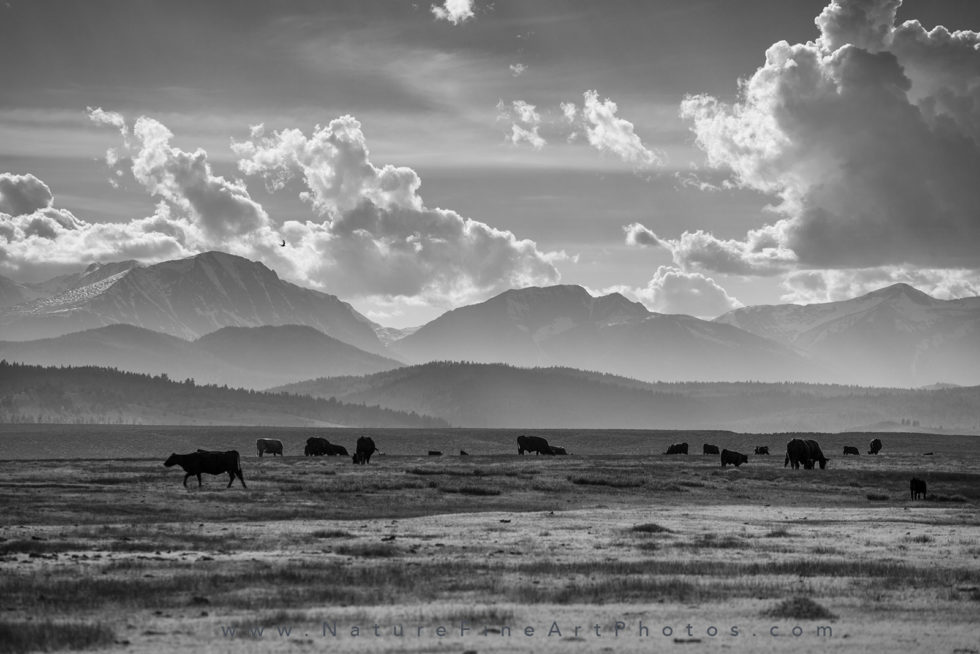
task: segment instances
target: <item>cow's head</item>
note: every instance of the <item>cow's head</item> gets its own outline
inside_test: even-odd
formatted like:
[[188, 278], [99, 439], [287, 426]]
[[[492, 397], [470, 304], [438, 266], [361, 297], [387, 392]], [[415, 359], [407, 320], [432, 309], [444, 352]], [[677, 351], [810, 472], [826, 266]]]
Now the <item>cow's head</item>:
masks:
[[171, 467], [177, 464], [177, 457], [176, 453], [172, 453], [164, 463], [164, 467]]

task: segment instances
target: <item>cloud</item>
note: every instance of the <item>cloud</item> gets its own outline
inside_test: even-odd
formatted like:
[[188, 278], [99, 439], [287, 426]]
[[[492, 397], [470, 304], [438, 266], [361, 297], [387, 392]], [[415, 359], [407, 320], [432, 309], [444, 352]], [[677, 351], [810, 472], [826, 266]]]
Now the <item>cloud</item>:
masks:
[[623, 228], [626, 235], [626, 244], [631, 246], [648, 247], [654, 247], [662, 245], [659, 239], [653, 231], [639, 223], [631, 223]]
[[980, 273], [974, 270], [925, 269], [911, 270], [892, 267], [838, 270], [818, 270], [796, 271], [786, 276], [781, 285], [784, 291], [782, 301], [805, 304], [829, 302], [850, 299], [896, 283], [906, 283], [939, 299], [953, 299], [980, 295]]
[[524, 142], [530, 145], [537, 150], [542, 149], [547, 142], [539, 133], [542, 121], [541, 115], [537, 111], [535, 106], [521, 100], [512, 101], [509, 106], [500, 100], [496, 107], [498, 112], [497, 121], [511, 122], [511, 129], [508, 139], [512, 144], [517, 145]]
[[[853, 269], [890, 266], [961, 269], [980, 269], [980, 184], [980, 50], [980, 34], [937, 27], [927, 32], [916, 20], [894, 25], [899, 0], [833, 0], [815, 20], [821, 31], [818, 40], [802, 44], [776, 43], [767, 50], [765, 64], [740, 85], [739, 99], [730, 105], [706, 95], [686, 97], [680, 112], [691, 121], [696, 140], [712, 166], [730, 169], [740, 186], [776, 196], [777, 222], [764, 228], [775, 241], [773, 251], [793, 255], [779, 260], [795, 260], [799, 268]], [[743, 260], [756, 252], [751, 233], [741, 244], [700, 237], [704, 245], [720, 245]]]
[[297, 273], [346, 293], [385, 296], [426, 296], [448, 303], [473, 298], [515, 286], [555, 283], [560, 277], [553, 263], [564, 258], [564, 253], [539, 251], [535, 243], [446, 209], [426, 207], [418, 192], [422, 181], [410, 167], [376, 166], [371, 161], [360, 123], [349, 115], [331, 121], [326, 127], [317, 126], [309, 137], [294, 129], [286, 129], [267, 136], [233, 144], [241, 172], [262, 177], [272, 191], [281, 190], [289, 180], [300, 179], [306, 187], [300, 196], [318, 216], [318, 220], [286, 221], [281, 230], [290, 247]]
[[522, 63], [517, 63], [509, 66], [510, 71], [514, 77], [518, 77], [528, 70], [528, 66]]
[[[4, 193], [5, 212], [0, 214], [0, 271], [18, 278], [35, 280], [77, 270], [80, 264], [127, 259], [150, 263], [218, 249], [264, 262], [289, 280], [347, 296], [385, 298], [402, 305], [417, 301], [439, 306], [480, 299], [513, 286], [555, 283], [560, 277], [554, 264], [566, 258], [563, 252], [542, 252], [535, 243], [446, 209], [426, 207], [418, 193], [422, 181], [411, 168], [373, 165], [359, 122], [347, 115], [305, 137], [298, 129], [267, 133], [260, 125], [251, 128], [251, 140], [233, 144], [243, 173], [261, 176], [273, 190], [282, 189], [288, 180], [300, 179], [305, 187], [302, 196], [313, 212], [308, 220], [276, 220], [249, 195], [245, 182], [216, 176], [203, 149], [188, 152], [172, 146], [172, 133], [160, 122], [143, 116], [131, 123], [110, 112], [90, 110], [92, 121], [119, 130], [123, 144], [109, 161], [115, 172], [126, 172], [158, 201], [153, 215], [121, 223], [89, 223], [56, 206], [46, 184], [28, 176], [3, 175], [4, 184], [19, 192]], [[287, 240], [288, 247], [279, 247], [279, 238]]]
[[691, 315], [701, 318], [710, 319], [744, 305], [711, 278], [699, 273], [686, 272], [672, 266], [660, 266], [646, 286], [638, 288], [616, 287], [605, 292], [617, 291], [644, 304], [650, 310], [661, 313]]
[[186, 152], [169, 144], [174, 135], [160, 122], [144, 116], [138, 118], [130, 130], [121, 115], [100, 109], [89, 109], [90, 119], [97, 124], [115, 127], [124, 138], [125, 156], [115, 149], [107, 152], [107, 163], [113, 167], [128, 167], [134, 178], [153, 196], [166, 202], [172, 210], [200, 228], [210, 242], [218, 244], [229, 238], [249, 234], [270, 226], [271, 222], [263, 207], [252, 199], [243, 183], [229, 180], [214, 174], [203, 149]]
[[627, 246], [662, 247], [670, 251], [675, 264], [685, 271], [713, 271], [727, 274], [746, 275], [775, 275], [787, 271], [795, 261], [793, 253], [780, 246], [777, 230], [771, 226], [750, 232], [746, 241], [731, 239], [720, 239], [702, 229], [692, 232], [686, 231], [676, 239], [663, 238], [638, 222], [624, 226]]
[[566, 122], [583, 132], [589, 144], [599, 151], [613, 154], [637, 168], [649, 168], [663, 163], [663, 157], [646, 146], [635, 132], [632, 123], [617, 116], [618, 106], [610, 98], [600, 101], [597, 91], [591, 90], [583, 94], [583, 105], [580, 111], [574, 103], [561, 103], [560, 107]]
[[432, 5], [431, 10], [433, 14], [437, 19], [444, 20], [456, 25], [474, 17], [473, 6], [473, 0], [444, 0], [443, 5]]
[[50, 207], [53, 199], [52, 193], [47, 185], [32, 174], [16, 175], [9, 173], [0, 174], [0, 212], [16, 216], [27, 214]]

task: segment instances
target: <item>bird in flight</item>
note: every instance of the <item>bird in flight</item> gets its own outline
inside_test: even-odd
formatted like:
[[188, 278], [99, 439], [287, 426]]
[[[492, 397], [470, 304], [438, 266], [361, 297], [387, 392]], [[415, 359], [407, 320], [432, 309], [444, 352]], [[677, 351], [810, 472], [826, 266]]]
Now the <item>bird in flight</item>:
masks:
[[283, 239], [281, 239], [280, 247], [285, 247], [286, 245], [286, 241]]

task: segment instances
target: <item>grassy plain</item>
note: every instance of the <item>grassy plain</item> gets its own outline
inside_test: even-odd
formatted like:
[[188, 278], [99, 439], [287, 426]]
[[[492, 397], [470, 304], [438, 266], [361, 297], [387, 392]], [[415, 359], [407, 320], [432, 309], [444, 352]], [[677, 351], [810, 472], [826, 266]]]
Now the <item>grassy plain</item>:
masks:
[[[711, 433], [563, 432], [545, 434], [574, 453], [566, 457], [517, 456], [513, 432], [466, 430], [430, 432], [371, 432], [383, 453], [366, 466], [353, 466], [349, 459], [295, 457], [310, 432], [167, 428], [31, 428], [0, 429], [0, 599], [0, 652], [78, 646], [119, 652], [212, 651], [496, 652], [705, 651], [766, 652], [922, 651], [964, 654], [977, 651], [980, 596], [980, 438], [886, 434], [881, 456], [840, 457], [843, 443], [866, 449], [870, 435], [824, 435], [817, 438], [832, 461], [826, 471], [783, 468], [784, 435]], [[205, 474], [203, 487], [161, 464], [169, 453], [197, 448], [240, 448], [248, 490]], [[721, 469], [718, 457], [697, 455], [704, 441], [750, 453], [748, 466]], [[255, 437], [279, 435], [292, 456], [258, 459], [251, 448]], [[929, 499], [911, 501], [907, 484], [913, 475], [929, 483]], [[690, 442], [690, 456], [663, 456], [667, 442]], [[123, 459], [104, 455], [105, 440], [124, 442]], [[351, 448], [356, 432], [325, 435]], [[752, 456], [752, 444], [768, 444], [774, 456]], [[56, 458], [28, 458], [32, 447]], [[430, 449], [442, 449], [444, 457], [423, 456]]]

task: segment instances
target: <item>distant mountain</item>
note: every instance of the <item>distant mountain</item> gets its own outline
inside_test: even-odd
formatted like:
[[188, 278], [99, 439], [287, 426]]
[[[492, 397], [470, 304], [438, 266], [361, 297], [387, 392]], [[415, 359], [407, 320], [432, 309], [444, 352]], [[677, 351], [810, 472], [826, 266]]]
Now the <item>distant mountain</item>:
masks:
[[798, 349], [834, 371], [835, 380], [847, 383], [896, 386], [920, 386], [941, 380], [947, 383], [967, 385], [980, 383], [980, 298], [949, 300], [936, 299], [905, 284], [896, 284], [851, 300], [809, 305], [783, 305], [746, 307], [732, 311], [716, 319], [717, 323], [731, 325]]
[[792, 383], [647, 383], [621, 377], [565, 368], [515, 368], [508, 365], [436, 362], [360, 377], [311, 380], [274, 389], [280, 391], [382, 406], [441, 417], [456, 427], [519, 428], [722, 429], [755, 432], [782, 432], [851, 431], [855, 426], [890, 422], [896, 425], [917, 423], [916, 431], [954, 430], [963, 433], [980, 433], [980, 387], [926, 391]]
[[4, 307], [20, 304], [36, 297], [28, 288], [6, 277], [0, 276], [0, 310]]
[[27, 366], [0, 361], [0, 422], [99, 423], [187, 425], [191, 424], [236, 425], [403, 427], [448, 427], [444, 421], [416, 414], [331, 400], [199, 385], [171, 380], [166, 375], [154, 376], [126, 373], [99, 367], [70, 367], [58, 368]]
[[262, 389], [312, 377], [368, 374], [397, 367], [399, 362], [360, 350], [307, 326], [226, 327], [193, 342], [130, 325], [118, 324], [47, 339], [0, 342], [0, 358], [15, 362], [47, 366], [63, 365], [112, 367], [124, 371], [155, 375], [162, 373], [179, 380], [190, 378], [199, 382], [255, 389]]
[[488, 301], [450, 311], [388, 346], [409, 361], [454, 360], [504, 363], [521, 366], [563, 366], [599, 371], [646, 380], [821, 380], [824, 374], [805, 357], [785, 346], [728, 325], [709, 322], [688, 316], [657, 314], [617, 293], [594, 298], [583, 287], [566, 285], [506, 291]]
[[373, 323], [337, 297], [287, 283], [263, 264], [220, 252], [209, 252], [192, 257], [143, 267], [128, 262], [91, 267], [79, 276], [65, 276], [34, 286], [40, 291], [53, 293], [48, 297], [0, 310], [0, 333], [8, 340], [58, 336], [90, 328], [120, 323], [129, 324], [187, 339], [193, 339], [225, 326], [307, 325], [358, 348], [382, 355], [386, 351], [375, 333]]

